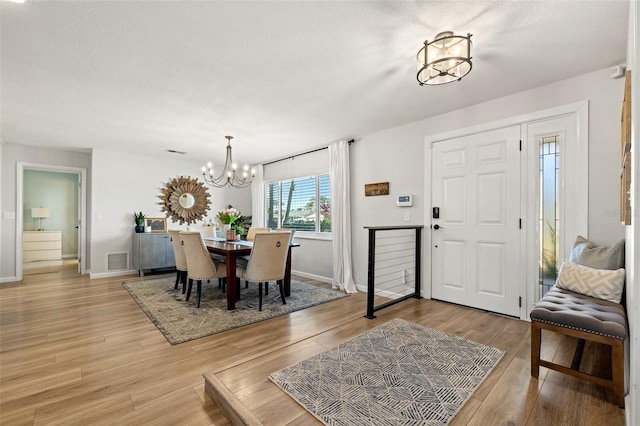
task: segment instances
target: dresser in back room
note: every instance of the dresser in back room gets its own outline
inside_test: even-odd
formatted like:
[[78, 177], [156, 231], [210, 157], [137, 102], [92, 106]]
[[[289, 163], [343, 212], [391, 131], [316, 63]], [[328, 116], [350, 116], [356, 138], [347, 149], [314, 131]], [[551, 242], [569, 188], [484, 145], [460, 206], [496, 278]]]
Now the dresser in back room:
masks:
[[56, 272], [60, 271], [62, 264], [62, 231], [23, 231], [23, 275], [43, 273]]

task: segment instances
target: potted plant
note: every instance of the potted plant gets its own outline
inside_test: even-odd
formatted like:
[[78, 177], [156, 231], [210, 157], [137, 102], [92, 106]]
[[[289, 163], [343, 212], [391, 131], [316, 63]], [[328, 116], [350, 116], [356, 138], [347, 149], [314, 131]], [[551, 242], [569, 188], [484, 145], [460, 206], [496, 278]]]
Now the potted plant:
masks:
[[145, 220], [146, 216], [141, 212], [136, 213], [134, 210], [134, 223], [136, 224], [135, 228], [135, 232], [138, 233], [143, 233], [144, 231]]

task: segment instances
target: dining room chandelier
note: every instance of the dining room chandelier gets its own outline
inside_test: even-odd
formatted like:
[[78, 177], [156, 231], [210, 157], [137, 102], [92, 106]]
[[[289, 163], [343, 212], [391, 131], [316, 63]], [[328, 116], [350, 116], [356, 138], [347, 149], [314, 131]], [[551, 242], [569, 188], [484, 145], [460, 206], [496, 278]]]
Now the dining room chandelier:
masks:
[[429, 42], [425, 39], [423, 48], [418, 52], [417, 57], [418, 66], [417, 79], [420, 85], [438, 85], [461, 80], [465, 75], [469, 73], [472, 67], [471, 46], [471, 33], [466, 36], [455, 35], [450, 31], [445, 31], [436, 35], [433, 41]]
[[226, 186], [238, 188], [244, 188], [250, 186], [255, 176], [255, 169], [250, 170], [248, 165], [244, 165], [240, 173], [237, 164], [233, 162], [231, 141], [234, 136], [224, 136], [227, 140], [226, 154], [226, 158], [224, 166], [218, 177], [211, 162], [201, 168], [204, 182], [211, 186], [221, 188]]

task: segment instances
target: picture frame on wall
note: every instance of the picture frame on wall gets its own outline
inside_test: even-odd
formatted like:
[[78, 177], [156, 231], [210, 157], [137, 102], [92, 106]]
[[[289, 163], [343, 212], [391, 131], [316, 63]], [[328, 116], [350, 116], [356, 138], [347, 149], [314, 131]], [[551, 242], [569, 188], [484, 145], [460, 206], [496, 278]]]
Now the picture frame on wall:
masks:
[[146, 223], [145, 221], [146, 226], [152, 227], [151, 228], [151, 232], [154, 233], [166, 233], [167, 231], [167, 222], [166, 218], [146, 218]]

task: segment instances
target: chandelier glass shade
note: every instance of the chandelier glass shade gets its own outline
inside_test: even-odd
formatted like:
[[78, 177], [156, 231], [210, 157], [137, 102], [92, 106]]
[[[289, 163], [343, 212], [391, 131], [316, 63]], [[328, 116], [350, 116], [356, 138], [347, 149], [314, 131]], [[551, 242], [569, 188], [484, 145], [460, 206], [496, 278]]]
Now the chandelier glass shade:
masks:
[[224, 166], [221, 172], [216, 177], [216, 173], [211, 162], [201, 168], [204, 182], [211, 186], [220, 188], [226, 186], [238, 188], [244, 188], [250, 186], [255, 176], [255, 169], [250, 169], [248, 165], [244, 165], [241, 171], [238, 170], [237, 164], [233, 162], [231, 142], [234, 136], [224, 136], [227, 140], [226, 154], [226, 158]]
[[469, 73], [472, 67], [471, 54], [471, 33], [466, 36], [454, 35], [453, 32], [447, 31], [436, 35], [434, 40], [430, 42], [426, 40], [422, 49], [418, 52], [417, 57], [418, 68], [417, 79], [420, 85], [438, 85], [461, 80], [465, 75]]

